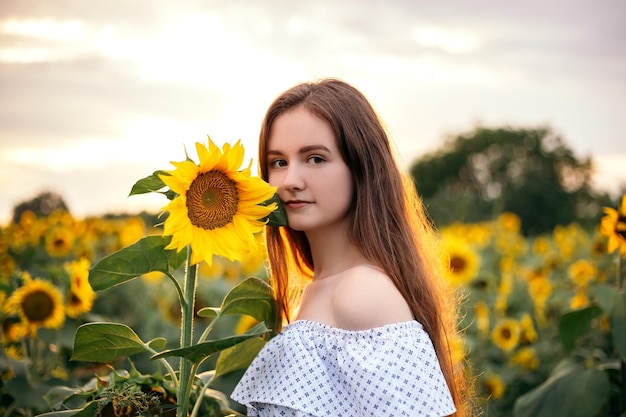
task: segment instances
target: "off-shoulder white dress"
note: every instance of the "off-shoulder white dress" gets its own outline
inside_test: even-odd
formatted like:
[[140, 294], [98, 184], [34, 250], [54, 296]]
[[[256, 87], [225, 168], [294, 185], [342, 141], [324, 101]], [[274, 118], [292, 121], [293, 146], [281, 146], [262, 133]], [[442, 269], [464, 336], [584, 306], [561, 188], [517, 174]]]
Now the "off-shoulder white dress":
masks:
[[275, 416], [300, 417], [323, 416], [346, 417], [413, 416], [446, 416], [455, 412], [455, 407], [443, 375], [430, 338], [417, 321], [407, 321], [359, 331], [346, 330], [307, 320], [298, 320], [286, 326], [283, 331], [267, 343], [251, 364], [231, 395], [232, 399], [246, 406], [250, 416], [266, 417]]

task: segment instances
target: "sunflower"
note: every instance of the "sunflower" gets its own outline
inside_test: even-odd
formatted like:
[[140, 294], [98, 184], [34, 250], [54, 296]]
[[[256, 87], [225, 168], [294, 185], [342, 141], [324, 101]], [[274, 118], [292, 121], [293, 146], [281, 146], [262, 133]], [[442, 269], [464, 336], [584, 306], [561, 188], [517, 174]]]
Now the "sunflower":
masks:
[[54, 257], [65, 257], [69, 255], [73, 247], [75, 240], [75, 236], [69, 228], [65, 227], [57, 226], [47, 232], [45, 236], [45, 247], [48, 254]]
[[58, 328], [63, 325], [65, 317], [63, 306], [63, 298], [60, 290], [55, 286], [49, 282], [41, 279], [31, 279], [27, 277], [24, 285], [13, 292], [6, 301], [4, 309], [8, 313], [18, 314], [30, 327], [31, 331], [35, 331], [38, 327], [51, 328]]
[[238, 322], [235, 327], [235, 334], [242, 334], [244, 333], [255, 325], [258, 324], [258, 319], [257, 321], [254, 317], [247, 315], [243, 315]]
[[521, 225], [521, 218], [514, 213], [510, 212], [503, 212], [497, 219], [497, 223], [499, 228], [504, 231], [509, 233], [516, 234], [520, 231]]
[[535, 255], [544, 256], [549, 255], [552, 251], [550, 239], [546, 236], [538, 236], [534, 241], [532, 245], [532, 250]]
[[155, 285], [163, 281], [163, 279], [167, 277], [166, 276], [165, 274], [159, 271], [153, 271], [146, 273], [141, 276], [144, 281], [150, 284], [155, 284]]
[[605, 207], [604, 210], [605, 216], [602, 218], [600, 228], [601, 234], [608, 237], [608, 245], [607, 250], [609, 254], [617, 250], [622, 255], [626, 256], [626, 193], [622, 198], [619, 211], [609, 207]]
[[472, 249], [468, 244], [459, 238], [445, 237], [442, 243], [442, 253], [444, 265], [446, 269], [449, 282], [459, 286], [469, 283], [477, 276], [480, 266], [480, 258], [477, 252]]
[[478, 330], [480, 335], [485, 336], [488, 334], [490, 325], [489, 309], [486, 303], [482, 301], [478, 301], [474, 307], [474, 311], [476, 319]]
[[575, 309], [583, 308], [588, 306], [590, 302], [587, 296], [586, 292], [584, 288], [581, 288], [576, 291], [575, 295], [571, 298], [570, 303], [570, 308]]
[[14, 316], [4, 318], [2, 322], [2, 342], [6, 345], [14, 344], [17, 343], [28, 335], [28, 330], [22, 321], [18, 318]]
[[568, 274], [570, 278], [576, 285], [580, 287], [584, 287], [591, 281], [595, 278], [598, 272], [594, 264], [588, 260], [582, 259], [577, 261], [570, 266], [568, 270]]
[[539, 365], [539, 359], [536, 352], [534, 348], [526, 347], [521, 349], [512, 356], [510, 360], [510, 364], [516, 365], [525, 370], [531, 370], [536, 369]]
[[520, 320], [521, 332], [520, 339], [520, 343], [530, 343], [534, 342], [538, 339], [538, 335], [534, 326], [532, 318], [529, 313], [524, 313]]
[[521, 328], [519, 323], [517, 320], [510, 318], [504, 318], [498, 322], [492, 332], [492, 340], [496, 346], [505, 351], [510, 351], [518, 345], [521, 332]]
[[487, 393], [490, 399], [498, 399], [502, 397], [507, 387], [501, 377], [495, 374], [489, 374], [483, 381], [483, 387]]
[[163, 234], [172, 236], [172, 240], [166, 248], [180, 251], [189, 244], [192, 250], [191, 263], [195, 264], [203, 260], [210, 264], [214, 255], [222, 256], [232, 260], [239, 260], [255, 246], [255, 233], [261, 232], [265, 224], [261, 219], [267, 217], [277, 207], [274, 203], [266, 206], [261, 205], [274, 195], [276, 190], [260, 178], [251, 176], [250, 167], [240, 170], [244, 155], [244, 148], [239, 140], [233, 147], [226, 143], [221, 150], [209, 138], [207, 147], [200, 143], [195, 143], [199, 159], [199, 165], [189, 159], [182, 162], [171, 162], [177, 168], [159, 177], [178, 196], [162, 209], [170, 213], [165, 222]]
[[83, 258], [81, 260], [67, 263], [65, 267], [70, 276], [70, 287], [67, 299], [66, 311], [68, 316], [75, 318], [81, 314], [91, 310], [95, 298], [95, 294], [88, 280], [90, 263], [87, 259]]
[[548, 277], [544, 274], [538, 274], [530, 279], [528, 283], [528, 291], [535, 305], [541, 307], [545, 306], [547, 300], [551, 295], [553, 290], [553, 286]]

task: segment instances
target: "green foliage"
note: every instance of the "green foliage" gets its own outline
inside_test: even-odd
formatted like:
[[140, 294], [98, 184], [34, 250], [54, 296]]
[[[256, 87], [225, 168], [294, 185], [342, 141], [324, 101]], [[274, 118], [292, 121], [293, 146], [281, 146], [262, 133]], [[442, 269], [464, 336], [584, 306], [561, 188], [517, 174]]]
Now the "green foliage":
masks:
[[590, 187], [591, 163], [590, 159], [579, 160], [558, 136], [548, 128], [524, 129], [501, 128], [497, 129], [477, 128], [472, 132], [460, 135], [449, 141], [438, 151], [419, 159], [411, 166], [411, 174], [431, 216], [437, 224], [442, 225], [456, 222], [472, 222], [488, 220], [507, 210], [516, 214], [522, 219], [522, 229], [525, 234], [537, 234], [551, 230], [558, 224], [565, 225], [575, 221], [597, 221], [602, 206], [597, 202], [601, 197], [592, 194]]
[[[218, 377], [246, 367], [266, 342], [259, 338], [270, 333], [264, 322], [273, 322], [274, 313], [271, 301], [271, 290], [265, 282], [257, 278], [248, 278], [232, 288], [225, 297], [220, 308], [204, 308], [204, 316], [210, 316], [213, 320], [209, 328], [213, 326], [219, 318], [229, 315], [249, 315], [261, 321], [241, 335], [232, 335], [213, 340], [205, 340], [209, 333], [205, 331], [198, 342], [189, 347], [165, 350], [157, 352], [153, 349], [166, 346], [160, 338], [147, 342], [142, 341], [136, 333], [126, 325], [114, 323], [87, 323], [80, 327], [76, 334], [72, 359], [77, 360], [108, 363], [133, 355], [141, 353], [152, 354], [151, 360], [159, 360], [167, 369], [170, 365], [163, 359], [169, 357], [180, 357], [193, 363], [195, 370], [212, 355], [222, 352], [226, 353], [219, 363], [219, 372], [211, 371], [209, 380], [205, 381], [194, 378], [193, 391], [203, 392], [202, 401], [228, 403], [223, 393], [206, 389]], [[108, 280], [98, 278], [105, 288], [118, 284], [116, 270], [93, 269], [94, 277], [99, 277], [103, 274], [112, 278]], [[74, 391], [58, 389], [54, 392], [49, 392], [48, 399], [65, 395], [61, 404], [56, 398], [51, 405], [58, 408], [74, 397]], [[65, 415], [93, 415], [93, 402], [85, 402], [83, 407]], [[92, 395], [98, 403], [103, 402], [102, 393], [98, 393], [96, 389], [83, 390]], [[171, 375], [163, 380], [170, 385], [176, 385], [177, 374], [170, 368]], [[122, 263], [110, 263], [111, 268], [118, 264], [120, 269], [127, 267]], [[109, 257], [117, 258], [123, 250]], [[56, 416], [56, 413], [47, 413], [46, 417]], [[208, 414], [217, 416], [227, 414]], [[203, 388], [197, 385], [201, 381]]]
[[[550, 378], [518, 399], [514, 407], [514, 417], [542, 417], [563, 416], [586, 417], [619, 415], [625, 410], [626, 404], [625, 358], [623, 354], [626, 335], [626, 318], [624, 314], [626, 310], [626, 293], [618, 288], [603, 285], [595, 289], [597, 304], [566, 313], [561, 316], [559, 324], [559, 335], [568, 356], [554, 371]], [[603, 314], [607, 314], [610, 323], [611, 335], [609, 343], [602, 343], [603, 338], [597, 328], [591, 324]]]
[[566, 313], [561, 316], [559, 322], [559, 336], [566, 353], [571, 353], [575, 346], [577, 340], [582, 336], [588, 333], [592, 327], [592, 322], [603, 312], [598, 306], [591, 306], [589, 307], [583, 308]]
[[608, 398], [610, 386], [607, 374], [601, 371], [592, 369], [585, 369], [581, 367], [571, 367], [565, 372], [558, 373], [552, 376], [547, 382], [536, 389], [520, 397], [515, 405], [514, 412], [515, 417], [555, 417], [559, 416], [576, 417], [590, 417], [596, 414]]

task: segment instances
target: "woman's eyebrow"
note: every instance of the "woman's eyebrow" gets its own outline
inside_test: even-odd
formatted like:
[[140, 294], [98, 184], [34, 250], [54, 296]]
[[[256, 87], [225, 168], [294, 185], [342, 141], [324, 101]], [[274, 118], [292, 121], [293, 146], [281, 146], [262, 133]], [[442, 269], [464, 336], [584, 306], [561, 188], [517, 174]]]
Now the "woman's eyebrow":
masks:
[[[297, 151], [301, 154], [313, 151], [323, 151], [331, 153], [329, 148], [325, 146], [320, 144], [321, 145], [308, 145], [301, 148]], [[268, 155], [281, 155], [284, 153], [279, 150], [268, 149], [266, 153]]]
[[322, 145], [311, 145], [303, 147], [302, 147], [299, 152], [302, 153], [310, 152], [311, 151], [320, 150], [328, 152], [330, 152], [330, 151], [326, 146]]

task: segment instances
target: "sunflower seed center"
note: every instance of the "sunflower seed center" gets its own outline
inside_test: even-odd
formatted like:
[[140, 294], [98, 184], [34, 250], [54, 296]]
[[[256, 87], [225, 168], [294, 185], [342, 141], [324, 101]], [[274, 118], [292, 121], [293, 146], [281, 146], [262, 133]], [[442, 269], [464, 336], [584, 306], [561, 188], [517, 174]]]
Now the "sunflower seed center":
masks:
[[615, 225], [615, 232], [624, 238], [626, 238], [626, 216], [619, 216], [617, 221]]
[[23, 300], [22, 305], [23, 314], [24, 314], [29, 322], [42, 322], [49, 318], [52, 314], [54, 305], [54, 302], [46, 292], [42, 291], [35, 291], [30, 294]]
[[453, 256], [450, 260], [450, 268], [453, 272], [457, 272], [462, 271], [465, 269], [466, 265], [466, 260], [461, 257], [457, 256]]
[[194, 179], [189, 188], [186, 195], [186, 202], [189, 220], [194, 226], [209, 230], [222, 227], [231, 222], [237, 212], [238, 204], [238, 191], [235, 182], [222, 172], [217, 170], [213, 170], [199, 175]]

